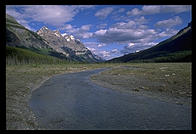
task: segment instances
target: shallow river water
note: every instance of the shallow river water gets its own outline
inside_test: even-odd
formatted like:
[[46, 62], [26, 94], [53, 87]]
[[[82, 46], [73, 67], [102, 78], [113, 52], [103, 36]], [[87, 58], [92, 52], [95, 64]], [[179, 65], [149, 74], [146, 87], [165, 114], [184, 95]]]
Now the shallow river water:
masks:
[[160, 100], [144, 96], [136, 95], [130, 93], [117, 91], [102, 87], [95, 84], [90, 80], [90, 76], [106, 69], [96, 69], [98, 70], [85, 71], [83, 72], [58, 75], [51, 78], [44, 83], [37, 89], [33, 91], [32, 96], [29, 102], [30, 106], [32, 110], [35, 114], [38, 119], [40, 126], [47, 129], [80, 130], [127, 130], [125, 129], [132, 130], [173, 130], [188, 130], [192, 129], [192, 123], [191, 106], [178, 105], [174, 103], [165, 102]]

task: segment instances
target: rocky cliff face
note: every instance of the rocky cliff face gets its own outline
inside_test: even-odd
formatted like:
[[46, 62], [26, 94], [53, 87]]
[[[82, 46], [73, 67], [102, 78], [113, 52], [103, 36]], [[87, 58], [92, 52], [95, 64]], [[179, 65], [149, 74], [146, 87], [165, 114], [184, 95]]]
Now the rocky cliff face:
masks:
[[72, 35], [69, 35], [65, 33], [63, 34], [62, 34], [58, 31], [53, 31], [48, 28], [44, 26], [39, 31], [38, 29], [37, 34], [41, 36], [44, 40], [46, 40], [50, 47], [51, 47], [58, 52], [63, 54], [69, 57], [74, 56], [76, 56], [83, 61], [91, 61], [96, 62], [100, 60], [101, 59], [98, 59], [92, 54], [90, 50], [89, 50], [81, 43], [79, 39], [74, 39], [76, 38]]
[[6, 45], [13, 46], [23, 46], [27, 47], [42, 48], [47, 48], [49, 47], [40, 36], [33, 32], [27, 29], [23, 26], [18, 23], [12, 16], [6, 14]]

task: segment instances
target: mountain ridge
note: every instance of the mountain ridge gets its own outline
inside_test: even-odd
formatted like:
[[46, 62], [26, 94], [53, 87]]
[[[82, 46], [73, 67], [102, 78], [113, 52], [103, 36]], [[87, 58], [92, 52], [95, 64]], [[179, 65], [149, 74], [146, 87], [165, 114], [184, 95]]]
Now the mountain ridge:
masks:
[[150, 62], [176, 62], [180, 62], [186, 61], [190, 62], [191, 61], [192, 49], [192, 22], [190, 22], [186, 27], [180, 30], [179, 31], [177, 34], [165, 40], [150, 48], [134, 53], [127, 54], [123, 56], [111, 59], [106, 62], [139, 62], [143, 61]]
[[[17, 22], [14, 17], [10, 16], [11, 15], [6, 14], [6, 45], [10, 46], [23, 48], [28, 49], [37, 53], [43, 54], [47, 54], [58, 58], [72, 61], [87, 62], [100, 62], [100, 59], [96, 58], [97, 57], [93, 55], [91, 51], [86, 48], [80, 41], [79, 39], [75, 39], [72, 35], [64, 34], [64, 36], [57, 30], [51, 31], [53, 30], [51, 30], [45, 26], [44, 26], [36, 32], [29, 30]], [[47, 53], [42, 53], [42, 49], [43, 49], [49, 52]], [[68, 38], [71, 41], [67, 41]]]
[[[45, 26], [44, 26], [39, 30], [37, 32], [38, 36], [39, 35], [48, 42], [49, 46], [56, 50], [56, 51], [65, 54], [63, 55], [74, 57], [72, 56], [77, 56], [81, 58], [81, 60], [91, 62], [97, 62], [100, 60], [93, 55], [91, 51], [86, 48], [83, 43], [81, 43], [79, 39], [74, 39], [76, 38], [72, 35], [65, 34], [63, 35], [57, 30], [51, 31], [53, 30], [51, 30]], [[72, 51], [71, 53], [69, 52]]]

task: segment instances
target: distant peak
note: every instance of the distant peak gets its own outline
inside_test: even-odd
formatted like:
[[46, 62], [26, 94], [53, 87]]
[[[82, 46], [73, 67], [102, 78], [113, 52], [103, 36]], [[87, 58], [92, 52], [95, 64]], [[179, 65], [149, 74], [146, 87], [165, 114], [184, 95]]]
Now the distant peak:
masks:
[[45, 32], [50, 32], [51, 30], [45, 26], [44, 26], [39, 30], [37, 32], [38, 34], [47, 33]]
[[50, 30], [48, 27], [44, 26], [39, 30]]
[[59, 31], [58, 30], [54, 30], [54, 33], [60, 34], [61, 35]]
[[40, 29], [49, 29], [45, 26], [44, 26]]
[[60, 32], [57, 30], [55, 30], [54, 33], [56, 36], [61, 37], [62, 36]]

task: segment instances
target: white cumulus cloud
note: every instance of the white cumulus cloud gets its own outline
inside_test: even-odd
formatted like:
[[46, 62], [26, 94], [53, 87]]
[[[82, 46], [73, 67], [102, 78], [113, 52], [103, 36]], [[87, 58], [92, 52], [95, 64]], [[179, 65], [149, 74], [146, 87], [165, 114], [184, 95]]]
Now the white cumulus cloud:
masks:
[[170, 28], [177, 25], [182, 24], [182, 19], [178, 16], [176, 16], [176, 17], [165, 20], [158, 21], [155, 25], [158, 27], [163, 27]]
[[95, 13], [95, 16], [101, 18], [101, 19], [105, 19], [113, 10], [113, 8], [111, 7], [108, 7], [101, 9]]
[[192, 7], [191, 5], [146, 5], [142, 7], [142, 9], [135, 8], [129, 11], [127, 11], [127, 15], [131, 16], [142, 15], [150, 15], [162, 13], [180, 13], [188, 11], [190, 11]]
[[[28, 21], [32, 21], [43, 22], [43, 23], [55, 26], [61, 26], [66, 23], [72, 21], [77, 13], [81, 10], [83, 10], [87, 8], [91, 8], [94, 6], [73, 6], [55, 5], [26, 5], [22, 6], [16, 5], [9, 5], [7, 6], [6, 7], [6, 12], [14, 17], [16, 17], [17, 20], [24, 19], [28, 19]], [[20, 7], [20, 11], [16, 9], [18, 8], [16, 7]]]

